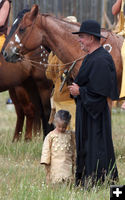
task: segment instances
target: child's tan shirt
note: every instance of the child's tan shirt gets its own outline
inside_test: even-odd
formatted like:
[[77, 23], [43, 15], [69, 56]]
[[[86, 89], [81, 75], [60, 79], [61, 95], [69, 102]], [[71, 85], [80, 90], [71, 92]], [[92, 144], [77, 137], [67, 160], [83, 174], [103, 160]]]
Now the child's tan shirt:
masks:
[[69, 132], [63, 133], [56, 133], [56, 131], [54, 130], [47, 135], [44, 141], [43, 146], [41, 160], [41, 162], [39, 163], [47, 165], [47, 182], [49, 182], [54, 183], [63, 181], [68, 179], [72, 179], [73, 177], [73, 172], [75, 160], [75, 140], [74, 133]]

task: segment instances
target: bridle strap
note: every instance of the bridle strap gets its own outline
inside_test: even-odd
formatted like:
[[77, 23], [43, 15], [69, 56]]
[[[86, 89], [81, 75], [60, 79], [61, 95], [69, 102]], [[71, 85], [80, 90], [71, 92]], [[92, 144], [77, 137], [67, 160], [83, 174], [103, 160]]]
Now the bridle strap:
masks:
[[21, 49], [20, 49], [21, 51], [23, 47], [23, 49], [28, 51], [29, 50], [25, 47], [26, 45], [24, 47], [23, 43], [24, 44], [26, 44], [27, 40], [28, 40], [29, 36], [31, 33], [33, 29], [33, 27], [36, 21], [36, 17], [32, 24], [29, 25], [24, 28], [26, 29], [31, 26], [31, 30], [30, 31], [24, 40], [22, 45], [22, 41], [25, 35], [24, 33], [24, 35], [20, 40], [20, 45]]

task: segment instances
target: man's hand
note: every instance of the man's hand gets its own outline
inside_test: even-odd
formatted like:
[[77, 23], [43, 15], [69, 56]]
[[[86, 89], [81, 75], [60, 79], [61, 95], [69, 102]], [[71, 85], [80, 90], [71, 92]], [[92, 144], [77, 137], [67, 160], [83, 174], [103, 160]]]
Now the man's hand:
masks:
[[79, 90], [79, 86], [75, 83], [71, 83], [73, 84], [68, 86], [68, 87], [71, 94], [71, 95], [76, 96], [80, 94]]

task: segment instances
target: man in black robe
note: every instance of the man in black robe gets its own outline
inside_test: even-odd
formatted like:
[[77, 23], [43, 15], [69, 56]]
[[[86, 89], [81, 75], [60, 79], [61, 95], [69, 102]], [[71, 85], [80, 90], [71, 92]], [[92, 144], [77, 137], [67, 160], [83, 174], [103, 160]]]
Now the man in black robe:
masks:
[[113, 60], [111, 56], [100, 44], [100, 38], [104, 36], [100, 36], [100, 24], [93, 20], [87, 20], [82, 23], [79, 32], [75, 32], [72, 34], [78, 34], [82, 49], [87, 52], [87, 56], [85, 57], [78, 74], [73, 84], [69, 86], [69, 88], [71, 95], [75, 96], [76, 102], [76, 148], [77, 152], [76, 165], [76, 186], [81, 182], [84, 186], [90, 177], [92, 185], [98, 181], [104, 182], [106, 176], [109, 175], [110, 180], [117, 180], [118, 176], [117, 168], [115, 162], [115, 158], [111, 130], [111, 115], [107, 101], [108, 96], [113, 100], [117, 100], [119, 96], [118, 94], [116, 73], [115, 66]]

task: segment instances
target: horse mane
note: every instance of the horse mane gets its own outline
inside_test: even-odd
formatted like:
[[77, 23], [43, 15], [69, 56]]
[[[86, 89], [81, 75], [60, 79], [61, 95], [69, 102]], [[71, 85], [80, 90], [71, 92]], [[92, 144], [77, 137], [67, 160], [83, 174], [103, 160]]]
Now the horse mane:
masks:
[[[46, 13], [41, 13], [40, 12], [41, 16], [47, 17], [51, 17], [56, 20], [60, 20], [69, 24], [76, 25], [76, 26], [80, 26], [80, 23], [78, 22], [72, 22], [66, 21], [63, 17], [59, 17], [57, 18], [54, 14]], [[101, 28], [102, 31], [111, 33], [112, 31], [105, 28]]]
[[[52, 25], [51, 23], [52, 27], [54, 25], [53, 22], [54, 21], [58, 23], [56, 23], [57, 29], [60, 29], [61, 31], [61, 27], [63, 31], [64, 29], [64, 34], [63, 36], [64, 38], [68, 36], [66, 35], [72, 34], [73, 31], [77, 31], [78, 31], [78, 30], [80, 26], [80, 24], [78, 23], [71, 22], [67, 21], [63, 18], [62, 17], [58, 18], [54, 15], [53, 15], [46, 13], [40, 13], [41, 17], [42, 19], [42, 17], [46, 19], [44, 23], [46, 23], [46, 29], [47, 27], [47, 18], [51, 18], [49, 19], [52, 20]], [[51, 39], [52, 41], [54, 36], [55, 38], [55, 35], [51, 34]], [[74, 40], [76, 40], [75, 36], [73, 39]], [[52, 28], [51, 32], [53, 30]], [[45, 46], [44, 46], [45, 48], [47, 47]], [[75, 30], [74, 29], [75, 27]]]
[[49, 16], [57, 18], [56, 17], [54, 14], [50, 13], [39, 13], [43, 16], [48, 17]]
[[55, 19], [56, 20], [60, 20], [69, 24], [71, 24], [80, 26], [80, 23], [78, 22], [74, 22], [66, 20], [66, 17], [59, 17], [57, 18], [54, 14], [48, 13], [41, 13], [40, 12], [41, 16], [47, 17], [51, 17]]

